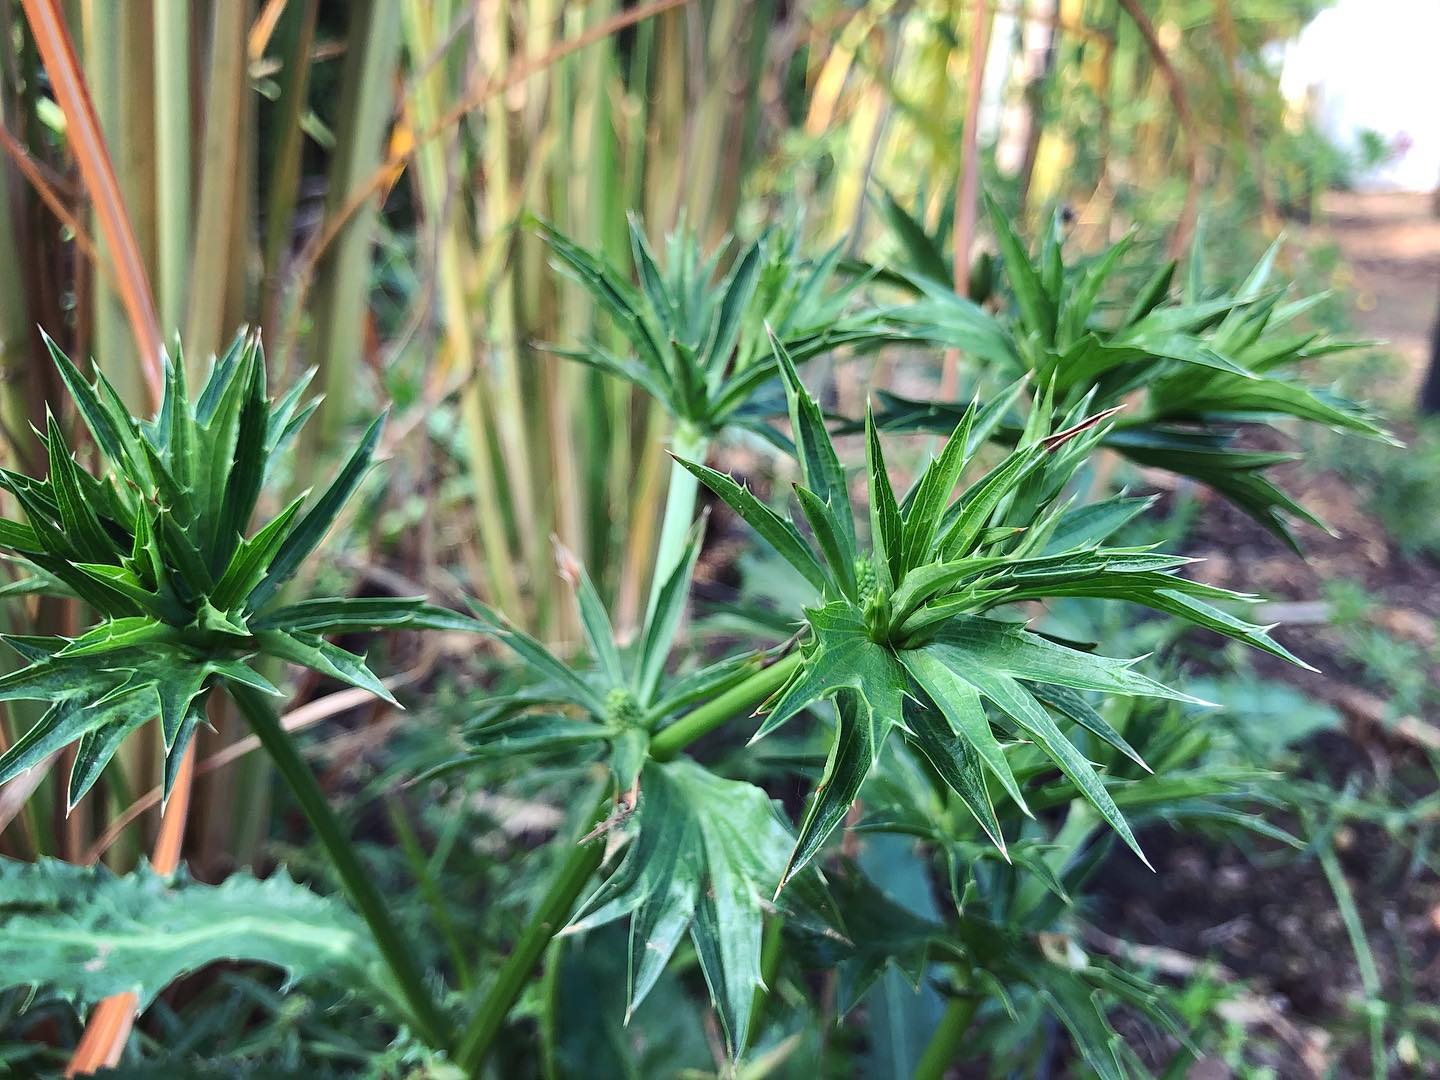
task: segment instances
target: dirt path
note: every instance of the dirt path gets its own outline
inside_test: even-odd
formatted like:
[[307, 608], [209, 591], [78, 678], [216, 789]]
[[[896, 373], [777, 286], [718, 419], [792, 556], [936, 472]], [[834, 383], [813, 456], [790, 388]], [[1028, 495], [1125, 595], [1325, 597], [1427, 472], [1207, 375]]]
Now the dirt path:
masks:
[[1357, 330], [1364, 336], [1389, 342], [1389, 349], [1405, 361], [1404, 384], [1374, 389], [1377, 399], [1407, 405], [1413, 402], [1429, 359], [1429, 344], [1440, 295], [1440, 217], [1434, 214], [1434, 198], [1427, 194], [1334, 192], [1324, 197], [1324, 217], [1311, 232], [1313, 240], [1333, 239], [1345, 260], [1336, 287], [1350, 290], [1354, 298], [1352, 309]]

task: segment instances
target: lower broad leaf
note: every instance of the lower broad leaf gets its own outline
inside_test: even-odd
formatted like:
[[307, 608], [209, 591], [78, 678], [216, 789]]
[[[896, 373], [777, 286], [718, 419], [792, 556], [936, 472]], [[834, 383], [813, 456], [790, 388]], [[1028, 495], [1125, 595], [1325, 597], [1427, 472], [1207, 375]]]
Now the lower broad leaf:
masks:
[[82, 1007], [117, 993], [135, 992], [142, 1010], [173, 980], [217, 961], [251, 961], [281, 968], [290, 980], [328, 974], [349, 983], [367, 981], [379, 962], [372, 941], [359, 919], [338, 901], [312, 893], [282, 871], [265, 880], [238, 873], [216, 887], [196, 883], [183, 873], [167, 880], [146, 866], [118, 877], [104, 867], [85, 868], [51, 858], [32, 863], [0, 858], [0, 987], [40, 987]]
[[665, 763], [648, 762], [640, 776], [640, 800], [634, 816], [638, 829], [619, 867], [580, 907], [567, 932], [581, 931], [626, 916], [631, 917], [631, 952], [628, 1011], [632, 1013], [650, 991], [688, 928], [732, 1055], [739, 1056], [747, 1041], [755, 990], [761, 986], [760, 954], [763, 914], [791, 850], [792, 839], [764, 791], [748, 783], [718, 777], [687, 758]]

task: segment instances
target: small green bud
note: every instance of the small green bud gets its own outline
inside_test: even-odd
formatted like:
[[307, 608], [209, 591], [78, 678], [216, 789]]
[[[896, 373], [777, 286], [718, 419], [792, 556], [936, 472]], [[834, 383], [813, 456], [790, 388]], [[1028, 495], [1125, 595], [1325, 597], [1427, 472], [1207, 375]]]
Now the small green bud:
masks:
[[866, 604], [874, 596], [878, 586], [878, 580], [873, 563], [867, 558], [857, 558], [854, 563], [854, 571], [857, 583], [857, 592], [862, 605]]
[[643, 717], [643, 710], [632, 692], [624, 687], [615, 687], [608, 692], [605, 701], [605, 711], [607, 720], [616, 727], [627, 728], [639, 726]]

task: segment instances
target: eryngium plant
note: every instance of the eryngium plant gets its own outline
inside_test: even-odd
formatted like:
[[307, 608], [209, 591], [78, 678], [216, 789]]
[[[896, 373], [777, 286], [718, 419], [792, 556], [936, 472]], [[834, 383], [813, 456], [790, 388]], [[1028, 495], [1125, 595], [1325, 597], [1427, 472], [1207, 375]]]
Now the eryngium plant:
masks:
[[[1133, 234], [1090, 259], [1065, 262], [1060, 219], [1055, 217], [1033, 256], [992, 201], [988, 207], [1009, 289], [1006, 308], [998, 317], [924, 274], [913, 279], [922, 298], [891, 313], [923, 339], [956, 346], [989, 368], [1015, 374], [1029, 372], [1036, 386], [1053, 387], [1055, 406], [1066, 410], [1085, 397], [1098, 409], [1129, 401], [1135, 406], [1105, 435], [1104, 445], [1145, 466], [1169, 470], [1209, 486], [1294, 548], [1291, 519], [1324, 525], [1267, 477], [1267, 471], [1295, 455], [1236, 446], [1241, 427], [1299, 420], [1374, 438], [1390, 439], [1365, 407], [1295, 377], [1297, 365], [1364, 345], [1294, 328], [1297, 320], [1325, 295], [1286, 299], [1287, 289], [1269, 284], [1279, 248], [1277, 241], [1238, 287], [1228, 290], [1208, 286], [1199, 267], [1204, 245], [1198, 243], [1180, 289], [1175, 286], [1177, 263], [1160, 265], [1122, 304], [1108, 302], [1116, 277], [1135, 241]], [[881, 426], [888, 430], [949, 431], [965, 408], [965, 403], [918, 401], [881, 391]], [[919, 243], [911, 230], [900, 233], [912, 246]]]
[[267, 396], [264, 360], [258, 337], [239, 337], [217, 361], [193, 403], [187, 395], [183, 359], [168, 363], [161, 410], [149, 423], [133, 419], [103, 374], [92, 385], [47, 337], [53, 359], [96, 446], [100, 469], [94, 476], [81, 468], [53, 416], [40, 437], [48, 450], [49, 474], [44, 480], [0, 470], [0, 482], [22, 507], [26, 522], [0, 521], [0, 548], [36, 569], [35, 585], [74, 593], [98, 616], [94, 624], [74, 638], [6, 636], [5, 640], [30, 663], [0, 679], [0, 700], [27, 699], [51, 703], [42, 718], [0, 757], [0, 784], [78, 739], [67, 795], [71, 808], [92, 787], [125, 738], [157, 717], [165, 757], [164, 790], [167, 796], [212, 689], [279, 692], [254, 666], [263, 655], [298, 664], [393, 701], [362, 658], [323, 639], [321, 633], [451, 621], [449, 616], [418, 601], [315, 599], [292, 605], [280, 603], [280, 589], [311, 555], [368, 470], [384, 418], [374, 420], [331, 484], [307, 509], [304, 493], [246, 537], [266, 475], [316, 407], [302, 402], [304, 380], [275, 402]]
[[758, 739], [822, 699], [835, 699], [840, 722], [821, 782], [808, 807], [781, 885], [812, 859], [843, 819], [891, 734], [898, 729], [957, 794], [995, 845], [1005, 851], [988, 777], [1027, 813], [1022, 787], [1007, 760], [1005, 741], [1031, 741], [1143, 860], [1131, 829], [1096, 771], [1058, 725], [1077, 724], [1139, 761], [1138, 755], [1080, 692], [1195, 700], [1134, 670], [1134, 663], [1072, 648], [1026, 629], [1015, 604], [1061, 597], [1110, 597], [1148, 606], [1298, 663], [1268, 632], [1208, 603], [1255, 599], [1179, 577], [1177, 570], [1190, 560], [1142, 548], [1107, 546], [1108, 537], [1139, 510], [1136, 500], [1116, 499], [1074, 508], [1064, 497], [1068, 482], [1106, 432], [1114, 409], [1092, 414], [1088, 395], [1065, 413], [1063, 430], [1049, 432], [1054, 403], [1044, 393], [1015, 449], [969, 485], [953, 504], [950, 497], [972, 459], [979, 408], [971, 406], [943, 450], [902, 499], [893, 492], [873, 422], [866, 422], [869, 549], [860, 543], [845, 475], [818, 407], [777, 342], [801, 474], [794, 492], [814, 542], [729, 477], [693, 462], [687, 466], [818, 590], [819, 603], [804, 612], [807, 625], [799, 668], [765, 705]]
[[640, 221], [631, 217], [631, 249], [640, 285], [595, 253], [586, 250], [543, 223], [540, 230], [562, 265], [590, 294], [624, 338], [630, 354], [622, 356], [591, 340], [580, 349], [557, 349], [560, 354], [626, 380], [661, 402], [670, 415], [702, 438], [714, 437], [727, 425], [747, 427], [770, 439], [773, 434], [760, 415], [746, 410], [758, 390], [777, 375], [767, 336], [767, 326], [799, 363], [838, 348], [866, 349], [905, 337], [885, 320], [885, 311], [854, 303], [863, 278], [852, 277], [835, 282], [842, 252], [839, 243], [812, 261], [800, 255], [798, 232], [767, 227], [755, 240], [733, 248], [733, 262], [722, 276], [720, 269], [728, 244], [704, 254], [692, 233], [681, 231], [668, 237], [663, 265], [652, 250]]

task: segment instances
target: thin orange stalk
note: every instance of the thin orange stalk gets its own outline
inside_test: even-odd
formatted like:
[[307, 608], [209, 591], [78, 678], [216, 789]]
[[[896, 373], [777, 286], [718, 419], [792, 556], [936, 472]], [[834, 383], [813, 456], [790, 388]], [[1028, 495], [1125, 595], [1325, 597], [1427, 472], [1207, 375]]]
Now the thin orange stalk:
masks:
[[67, 122], [67, 130], [85, 186], [94, 204], [104, 237], [116, 263], [118, 290], [134, 331], [146, 383], [153, 399], [158, 402], [163, 382], [160, 355], [163, 342], [153, 295], [110, 157], [60, 7], [60, 0], [22, 0], [22, 7], [57, 100]]
[[94, 244], [84, 226], [66, 205], [60, 193], [40, 165], [7, 128], [0, 124], [0, 145], [10, 157], [20, 172], [33, 188], [57, 220], [71, 230], [76, 246], [104, 272], [113, 273], [108, 266], [101, 266]]

